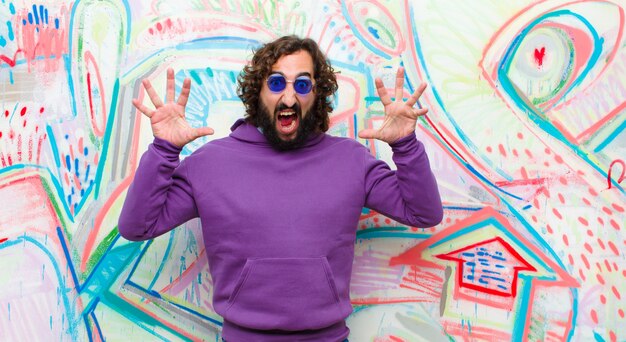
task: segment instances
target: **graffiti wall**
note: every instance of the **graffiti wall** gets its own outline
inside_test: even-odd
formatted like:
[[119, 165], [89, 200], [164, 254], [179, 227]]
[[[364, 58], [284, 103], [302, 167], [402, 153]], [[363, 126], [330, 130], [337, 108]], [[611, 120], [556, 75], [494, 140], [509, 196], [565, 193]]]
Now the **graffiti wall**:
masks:
[[[151, 141], [150, 125], [133, 107], [130, 99], [146, 97], [140, 81], [148, 77], [158, 89], [164, 89], [166, 68], [175, 68], [179, 87], [186, 76], [193, 80], [186, 118], [195, 126], [213, 126], [217, 134], [186, 146], [183, 158], [210, 139], [226, 136], [232, 123], [244, 113], [236, 92], [236, 77], [257, 46], [287, 33], [314, 38], [338, 70], [339, 87], [329, 133], [355, 139], [357, 130], [378, 125], [383, 111], [375, 90], [374, 78], [392, 79], [397, 67], [406, 67], [405, 95], [423, 80], [430, 85], [420, 103], [431, 110], [417, 125], [417, 136], [424, 142], [439, 182], [445, 209], [444, 222], [427, 230], [404, 226], [365, 208], [359, 223], [351, 289], [354, 311], [348, 320], [351, 341], [626, 341], [626, 197], [626, 73], [625, 0], [486, 1], [333, 0], [77, 1], [0, 0], [0, 339], [17, 341], [220, 340], [221, 320], [211, 306], [212, 283], [197, 220], [152, 241], [133, 243], [120, 238], [115, 225], [140, 156]], [[392, 163], [388, 145], [361, 140], [377, 157]]]

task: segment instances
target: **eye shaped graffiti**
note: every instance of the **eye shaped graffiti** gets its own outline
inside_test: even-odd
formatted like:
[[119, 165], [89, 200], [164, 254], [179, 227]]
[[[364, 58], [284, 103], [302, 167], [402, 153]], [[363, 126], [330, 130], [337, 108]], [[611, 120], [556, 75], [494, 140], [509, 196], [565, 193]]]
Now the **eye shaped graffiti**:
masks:
[[[620, 81], [626, 74], [623, 58], [614, 58], [622, 52], [619, 48], [623, 39], [624, 11], [622, 7], [611, 2], [599, 1], [569, 2], [556, 7], [547, 7], [553, 4], [542, 3], [529, 8], [507, 22], [494, 36], [484, 50], [484, 56], [480, 63], [483, 75], [498, 94], [511, 107], [524, 113], [546, 132], [571, 145], [578, 145], [587, 141], [602, 129], [626, 107], [625, 96], [626, 90]], [[503, 51], [496, 48], [506, 46]]]
[[362, 1], [342, 2], [342, 11], [349, 24], [353, 29], [356, 35], [363, 44], [379, 55], [388, 58], [391, 56], [397, 56], [405, 50], [405, 42], [402, 36], [400, 27], [386, 6], [376, 1], [370, 1], [360, 0]]

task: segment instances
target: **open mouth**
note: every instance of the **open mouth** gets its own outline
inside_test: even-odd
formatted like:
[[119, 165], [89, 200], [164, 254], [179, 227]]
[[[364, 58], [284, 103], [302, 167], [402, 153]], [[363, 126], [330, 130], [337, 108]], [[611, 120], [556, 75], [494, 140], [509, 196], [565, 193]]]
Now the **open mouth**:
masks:
[[281, 126], [286, 127], [292, 125], [297, 118], [297, 116], [295, 112], [285, 111], [287, 112], [280, 112], [278, 116], [278, 120], [280, 121]]
[[279, 136], [283, 140], [290, 140], [294, 137], [297, 132], [299, 120], [298, 119], [297, 111], [290, 109], [286, 109], [288, 110], [279, 111], [277, 115], [276, 126]]

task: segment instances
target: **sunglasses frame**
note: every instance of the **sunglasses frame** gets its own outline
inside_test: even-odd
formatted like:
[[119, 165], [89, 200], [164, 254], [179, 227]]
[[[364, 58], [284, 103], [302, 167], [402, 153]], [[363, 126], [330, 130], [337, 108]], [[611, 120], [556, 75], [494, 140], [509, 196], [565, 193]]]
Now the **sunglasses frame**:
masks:
[[[292, 83], [294, 84], [294, 90], [297, 94], [301, 96], [305, 96], [309, 94], [313, 89], [314, 85], [314, 81], [309, 76], [303, 75], [297, 77], [293, 80], [288, 80], [283, 74], [279, 73], [271, 73], [267, 78], [266, 83], [270, 91], [276, 94], [282, 93], [286, 88], [288, 83]], [[270, 85], [270, 79], [281, 78], [284, 80], [284, 87], [279, 90], [272, 89], [272, 85]], [[297, 81], [304, 81], [308, 82], [307, 90], [305, 94], [298, 91], [298, 89], [295, 85]]]

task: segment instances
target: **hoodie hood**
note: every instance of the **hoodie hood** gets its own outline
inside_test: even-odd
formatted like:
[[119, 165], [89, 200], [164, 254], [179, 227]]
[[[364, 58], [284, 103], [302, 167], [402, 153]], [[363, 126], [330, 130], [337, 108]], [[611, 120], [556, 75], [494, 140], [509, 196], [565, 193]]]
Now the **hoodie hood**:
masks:
[[[230, 137], [242, 141], [255, 144], [264, 145], [270, 147], [271, 146], [259, 128], [251, 124], [247, 123], [244, 119], [240, 118], [231, 126], [231, 132]], [[310, 135], [305, 143], [302, 147], [306, 147], [315, 145], [322, 141], [325, 136], [325, 133], [315, 133]]]

